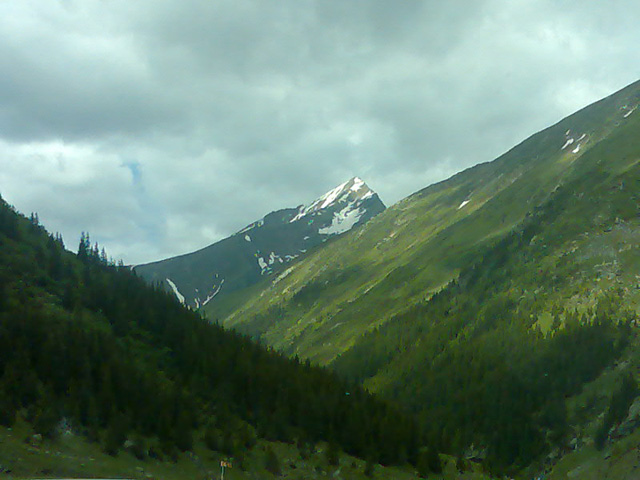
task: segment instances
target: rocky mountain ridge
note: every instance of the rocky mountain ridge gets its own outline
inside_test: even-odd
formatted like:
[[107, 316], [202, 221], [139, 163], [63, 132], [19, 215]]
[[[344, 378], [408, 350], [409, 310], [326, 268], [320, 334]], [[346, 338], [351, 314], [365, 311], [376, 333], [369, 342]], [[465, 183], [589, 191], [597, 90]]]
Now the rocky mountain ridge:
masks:
[[386, 208], [375, 192], [369, 188], [361, 178], [353, 177], [308, 204], [272, 212], [229, 237], [195, 252], [135, 267], [135, 271], [149, 282], [158, 283], [171, 290], [182, 303], [196, 309], [217, 301], [229, 293], [250, 287], [265, 277], [281, 270], [289, 263], [324, 242], [363, 224]]

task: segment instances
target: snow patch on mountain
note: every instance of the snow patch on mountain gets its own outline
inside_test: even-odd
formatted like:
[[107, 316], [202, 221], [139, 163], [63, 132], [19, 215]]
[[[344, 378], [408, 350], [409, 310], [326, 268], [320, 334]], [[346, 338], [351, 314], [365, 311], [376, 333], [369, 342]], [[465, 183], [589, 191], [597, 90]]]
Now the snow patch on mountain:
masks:
[[574, 143], [574, 139], [572, 138], [568, 138], [565, 143], [562, 147], [561, 149], [563, 150], [570, 145]]
[[375, 193], [373, 191], [369, 190], [368, 192], [363, 195], [360, 199], [362, 201], [363, 201], [374, 196]]
[[572, 151], [572, 153], [577, 154], [575, 153], [579, 153], [581, 145], [579, 143]]
[[637, 106], [634, 107], [627, 112], [624, 116], [624, 118], [628, 118], [637, 108]]
[[346, 182], [328, 192], [307, 206], [300, 206], [298, 212], [290, 222], [290, 224], [318, 210], [321, 210], [334, 203], [349, 182]]
[[[234, 235], [234, 241], [213, 244], [198, 252], [197, 258], [190, 254], [167, 264], [148, 266], [149, 279], [157, 269], [157, 278], [166, 279], [166, 291], [171, 291], [182, 304], [197, 309], [216, 303], [220, 298], [267, 276], [277, 277], [291, 262], [332, 237], [346, 232], [384, 210], [385, 206], [363, 180], [358, 177], [354, 177], [323, 194], [307, 205], [275, 211], [248, 225]], [[249, 262], [238, 268], [229, 264], [229, 259], [241, 262]], [[178, 285], [170, 277], [179, 278]], [[248, 276], [246, 267], [251, 268]]]
[[365, 185], [364, 181], [362, 180], [358, 177], [354, 177], [353, 181], [353, 185], [351, 186], [350, 190], [356, 192], [363, 186]]
[[262, 257], [258, 257], [257, 260], [259, 268], [260, 266], [261, 271], [261, 275], [263, 275], [269, 271], [269, 267], [267, 263]]
[[338, 197], [343, 191], [348, 182], [345, 182], [329, 192], [319, 199], [322, 203], [319, 209], [323, 209], [334, 203]]
[[264, 224], [264, 218], [250, 224], [243, 229], [238, 232], [238, 234], [242, 234], [247, 232], [255, 228], [259, 228], [263, 226]]
[[181, 304], [185, 305], [185, 298], [179, 291], [177, 287], [173, 281], [169, 278], [166, 278], [167, 283], [168, 283], [172, 290], [175, 296], [177, 297]]
[[271, 252], [269, 257], [268, 264], [271, 265], [273, 265], [277, 260], [279, 263], [283, 263], [284, 262], [282, 258], [274, 252]]
[[465, 200], [459, 205], [458, 210], [459, 210], [463, 208], [465, 206], [471, 201], [469, 200]]
[[354, 208], [353, 202], [340, 211], [334, 214], [331, 225], [327, 227], [318, 229], [318, 233], [325, 235], [335, 235], [343, 233], [351, 229], [360, 219], [365, 212], [358, 208]]
[[[354, 177], [348, 181], [336, 187], [323, 195], [310, 204], [300, 206], [296, 215], [290, 220], [290, 224], [306, 216], [327, 208], [341, 203], [353, 201], [357, 199], [361, 202], [366, 199], [372, 197], [374, 194], [366, 185], [364, 181], [358, 177]], [[362, 191], [362, 194], [358, 193]]]
[[217, 287], [212, 293], [213, 294], [208, 295], [206, 299], [203, 301], [202, 306], [204, 306], [218, 294], [222, 288], [223, 285], [225, 281], [224, 277], [220, 283]]

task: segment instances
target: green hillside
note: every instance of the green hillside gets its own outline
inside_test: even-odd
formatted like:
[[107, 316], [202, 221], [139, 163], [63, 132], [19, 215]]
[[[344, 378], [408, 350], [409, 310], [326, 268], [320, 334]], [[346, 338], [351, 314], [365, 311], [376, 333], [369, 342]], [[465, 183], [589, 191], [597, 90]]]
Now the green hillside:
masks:
[[[586, 108], [528, 139], [493, 162], [476, 166], [440, 183], [427, 188], [395, 204], [357, 231], [347, 234], [296, 263], [279, 276], [262, 283], [260, 290], [253, 289], [235, 297], [234, 305], [205, 309], [208, 316], [262, 340], [287, 353], [300, 355], [322, 364], [330, 363], [339, 354], [349, 349], [364, 332], [383, 324], [395, 315], [428, 298], [459, 275], [460, 270], [477, 260], [479, 255], [515, 229], [538, 207], [576, 170], [581, 171], [583, 156], [625, 125], [634, 125], [638, 115], [625, 116], [640, 100], [638, 83]], [[574, 143], [562, 149], [568, 138], [574, 138]]]
[[[128, 267], [114, 265], [84, 234], [77, 255], [65, 250], [60, 237], [47, 234], [35, 215], [27, 219], [0, 200], [0, 421], [7, 438], [1, 450], [9, 453], [11, 427], [34, 435], [33, 442], [54, 442], [70, 435], [96, 445], [92, 448], [114, 458], [133, 456], [142, 461], [157, 462], [177, 461], [191, 451], [206, 451], [235, 460], [240, 466], [258, 442], [285, 442], [310, 451], [320, 442], [327, 442], [336, 457], [342, 451], [377, 464], [417, 465], [426, 445], [413, 417], [387, 402], [376, 399], [358, 386], [340, 379], [326, 370], [269, 351], [246, 338], [204, 321], [198, 314], [180, 305], [171, 294], [147, 286]], [[24, 466], [19, 456], [0, 454], [2, 467], [18, 470]], [[52, 457], [58, 472], [73, 471], [73, 467]], [[47, 449], [37, 450], [38, 463], [46, 464]]]
[[224, 322], [286, 352], [329, 365], [342, 375], [365, 385], [368, 390], [402, 403], [418, 416], [431, 444], [458, 456], [482, 457], [486, 465], [502, 474], [530, 469], [531, 474], [551, 469], [572, 442], [605, 448], [614, 440], [615, 426], [624, 419], [637, 391], [635, 387], [639, 369], [636, 321], [639, 302], [640, 236], [640, 116], [633, 111], [640, 101], [640, 81], [534, 135], [493, 162], [480, 165], [423, 190], [393, 206], [360, 229], [314, 252], [276, 281], [262, 284], [262, 290], [249, 292], [243, 304], [224, 318]]

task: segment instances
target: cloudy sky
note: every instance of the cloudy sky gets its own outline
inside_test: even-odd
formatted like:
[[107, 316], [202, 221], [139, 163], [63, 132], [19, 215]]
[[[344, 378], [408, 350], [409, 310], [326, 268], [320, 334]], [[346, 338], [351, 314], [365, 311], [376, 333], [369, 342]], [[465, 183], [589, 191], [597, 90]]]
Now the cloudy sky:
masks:
[[223, 238], [273, 210], [306, 203], [354, 175], [360, 176], [390, 205], [417, 190], [476, 163], [491, 160], [526, 137], [586, 105], [640, 78], [640, 3], [634, 0], [581, 1], [565, 0], [171, 0], [5, 0], [0, 7], [0, 195], [25, 214], [35, 211], [48, 229], [62, 233], [69, 248], [75, 248], [83, 229], [107, 248], [108, 253], [129, 263], [141, 263], [191, 251]]

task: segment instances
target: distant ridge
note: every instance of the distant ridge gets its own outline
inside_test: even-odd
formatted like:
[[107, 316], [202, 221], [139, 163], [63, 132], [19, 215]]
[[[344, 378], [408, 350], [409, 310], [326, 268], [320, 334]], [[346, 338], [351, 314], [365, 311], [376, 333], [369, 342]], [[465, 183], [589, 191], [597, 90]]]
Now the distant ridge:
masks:
[[375, 192], [359, 177], [353, 177], [308, 204], [272, 212], [233, 235], [196, 252], [134, 267], [135, 271], [149, 282], [159, 283], [174, 293], [181, 302], [196, 309], [215, 301], [228, 294], [254, 285], [264, 277], [282, 269], [287, 264], [328, 239], [342, 234], [365, 223], [386, 208]]

